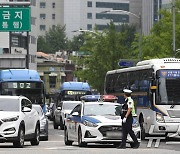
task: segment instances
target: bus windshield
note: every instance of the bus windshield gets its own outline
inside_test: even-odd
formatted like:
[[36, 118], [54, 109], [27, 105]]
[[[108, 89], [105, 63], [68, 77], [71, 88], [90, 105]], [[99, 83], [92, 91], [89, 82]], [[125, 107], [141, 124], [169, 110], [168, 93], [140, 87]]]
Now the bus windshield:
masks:
[[75, 101], [79, 101], [81, 96], [88, 95], [92, 93], [89, 91], [82, 91], [78, 90], [80, 91], [74, 90], [65, 90], [63, 91], [62, 92], [62, 100], [67, 101], [71, 101], [69, 100]]
[[157, 102], [157, 104], [162, 105], [180, 105], [180, 70], [161, 70], [157, 72], [158, 78], [158, 94], [159, 98]]
[[44, 100], [43, 93], [43, 83], [41, 82], [26, 82], [20, 81], [16, 81], [14, 82], [2, 82], [0, 87], [1, 89], [0, 88], [1, 95], [8, 95], [19, 96], [21, 95], [26, 97], [30, 99], [33, 104], [43, 104]]

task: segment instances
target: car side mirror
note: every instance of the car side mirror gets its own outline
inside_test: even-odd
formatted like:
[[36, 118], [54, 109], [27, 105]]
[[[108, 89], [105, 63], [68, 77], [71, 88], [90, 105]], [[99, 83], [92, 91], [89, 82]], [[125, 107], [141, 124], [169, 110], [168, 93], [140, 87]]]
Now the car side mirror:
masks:
[[78, 112], [74, 112], [73, 114], [72, 112], [72, 116], [79, 116], [79, 113]]
[[22, 112], [31, 112], [31, 109], [27, 107], [24, 107], [22, 110]]
[[57, 107], [57, 110], [62, 110], [62, 107]]

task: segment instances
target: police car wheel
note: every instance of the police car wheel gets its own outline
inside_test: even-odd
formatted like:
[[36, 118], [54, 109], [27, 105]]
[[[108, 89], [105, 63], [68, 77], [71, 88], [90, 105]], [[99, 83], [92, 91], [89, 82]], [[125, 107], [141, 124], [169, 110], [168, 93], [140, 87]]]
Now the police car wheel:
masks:
[[78, 143], [79, 147], [85, 147], [87, 144], [88, 143], [82, 142], [82, 133], [80, 128], [78, 131]]
[[64, 141], [65, 145], [72, 145], [73, 141], [69, 141], [68, 136], [68, 132], [66, 128], [64, 130]]
[[148, 135], [145, 133], [144, 122], [142, 120], [140, 124], [141, 132], [141, 139], [144, 140], [146, 139], [144, 138]]
[[54, 118], [53, 125], [54, 129], [58, 129], [58, 125], [55, 120]]
[[64, 130], [64, 126], [63, 121], [61, 116], [60, 119], [60, 129], [63, 130]]
[[130, 143], [130, 147], [133, 148], [134, 147], [134, 143]]

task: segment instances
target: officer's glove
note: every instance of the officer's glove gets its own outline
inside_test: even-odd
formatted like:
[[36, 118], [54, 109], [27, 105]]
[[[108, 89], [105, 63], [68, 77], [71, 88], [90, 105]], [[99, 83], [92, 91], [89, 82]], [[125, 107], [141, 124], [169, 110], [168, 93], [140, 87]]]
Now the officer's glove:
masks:
[[123, 123], [126, 123], [126, 118], [125, 116], [122, 120]]

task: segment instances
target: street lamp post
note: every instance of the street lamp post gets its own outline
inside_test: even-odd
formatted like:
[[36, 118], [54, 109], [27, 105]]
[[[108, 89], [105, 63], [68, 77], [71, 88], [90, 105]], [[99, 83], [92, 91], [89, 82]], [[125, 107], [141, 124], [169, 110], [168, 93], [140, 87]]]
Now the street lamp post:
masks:
[[173, 20], [172, 19], [173, 25], [172, 23], [173, 27], [173, 54], [175, 58], [176, 52], [176, 44], [175, 39], [176, 41], [175, 36], [175, 30], [176, 32], [175, 25], [175, 0], [173, 0], [172, 6], [172, 10]]
[[125, 14], [131, 15], [139, 19], [139, 30], [140, 34], [139, 41], [139, 48], [138, 59], [141, 60], [142, 58], [141, 42], [142, 38], [142, 20], [141, 13], [139, 13], [139, 15], [133, 13], [128, 11], [122, 10], [112, 10], [114, 9], [106, 11], [100, 12], [103, 13], [118, 12]]

